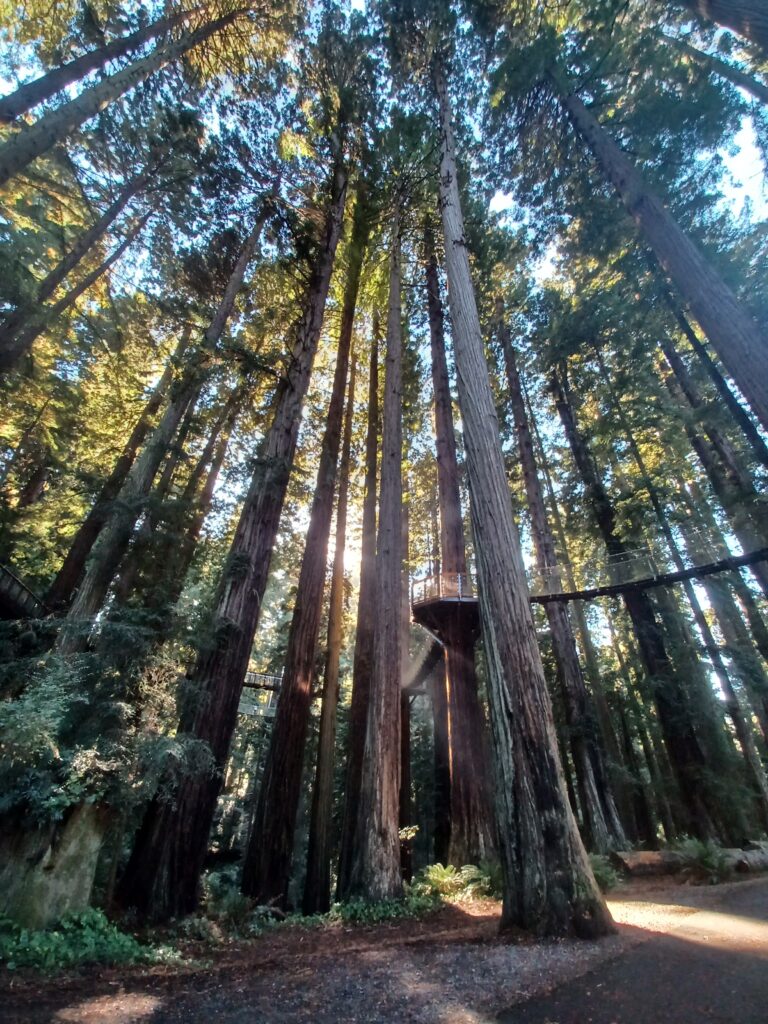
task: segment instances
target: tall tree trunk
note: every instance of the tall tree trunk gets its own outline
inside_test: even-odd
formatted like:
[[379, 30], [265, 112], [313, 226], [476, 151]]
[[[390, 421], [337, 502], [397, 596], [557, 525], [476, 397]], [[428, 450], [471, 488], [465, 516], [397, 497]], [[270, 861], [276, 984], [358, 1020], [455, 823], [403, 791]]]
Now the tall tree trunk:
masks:
[[79, 96], [44, 115], [32, 125], [23, 128], [0, 147], [0, 186], [22, 171], [34, 160], [47, 152], [114, 101], [146, 80], [153, 74], [236, 21], [247, 13], [248, 8], [239, 8], [184, 34], [178, 39], [164, 42], [158, 45], [153, 52], [83, 91]]
[[639, 172], [566, 83], [553, 74], [551, 80], [561, 103], [576, 130], [592, 151], [605, 176], [613, 185], [663, 267], [678, 288], [729, 373], [747, 399], [764, 428], [768, 429], [768, 343], [752, 316], [745, 310], [731, 290], [679, 226], [659, 198], [648, 187]]
[[730, 82], [738, 88], [742, 89], [763, 104], [768, 106], [768, 86], [751, 75], [716, 56], [701, 50], [693, 46], [681, 37], [671, 37], [662, 32], [658, 32], [661, 38], [708, 71]]
[[[474, 638], [459, 605], [446, 615], [441, 637], [444, 647], [448, 723], [450, 786], [450, 840], [447, 862], [459, 867], [491, 859], [496, 847], [486, 756], [485, 724], [479, 700], [474, 658]], [[434, 394], [438, 489], [441, 531], [441, 572], [466, 576], [467, 570], [455, 434], [445, 349], [443, 315], [436, 258], [431, 228], [425, 230], [425, 273], [431, 345], [432, 375]]]
[[355, 215], [356, 236], [351, 246], [353, 261], [348, 271], [333, 383], [292, 620], [290, 628], [279, 699], [258, 799], [246, 847], [242, 877], [242, 891], [264, 903], [286, 905], [307, 733], [311, 707], [315, 660], [326, 575], [327, 555], [343, 422], [344, 402], [351, 348], [353, 324], [368, 228], [365, 210], [360, 206]]
[[364, 488], [361, 539], [361, 564], [354, 655], [345, 784], [344, 805], [338, 869], [337, 898], [344, 899], [349, 895], [350, 873], [355, 843], [361, 780], [373, 660], [373, 646], [375, 619], [377, 464], [379, 437], [379, 373], [378, 369], [380, 330], [378, 310], [374, 310], [369, 375]]
[[[624, 781], [625, 767], [599, 667], [598, 659], [586, 617], [584, 601], [570, 602], [598, 721], [601, 739], [606, 751], [612, 775], [613, 786], [618, 797], [625, 831], [632, 819], [631, 796]], [[549, 501], [551, 514], [562, 556], [564, 560], [563, 570], [569, 590], [574, 593], [578, 588], [568, 556], [568, 546], [565, 529], [557, 499], [546, 453], [523, 381], [521, 383], [528, 422], [532, 429]]]
[[[586, 686], [567, 609], [564, 603], [548, 602], [546, 609], [562, 693], [567, 727], [577, 780], [584, 822], [585, 840], [593, 851], [602, 852], [626, 846], [626, 838], [614, 802], [607, 769], [599, 742], [594, 710]], [[550, 527], [543, 498], [518, 368], [508, 328], [505, 322], [503, 303], [498, 299], [496, 309], [523, 475], [530, 514], [537, 566], [540, 572], [556, 576], [559, 585], [560, 572], [554, 537]]]
[[400, 744], [400, 694], [402, 679], [402, 576], [403, 562], [402, 539], [402, 344], [400, 216], [397, 207], [393, 213], [389, 269], [389, 291], [383, 413], [380, 496], [376, 560], [374, 645], [365, 741], [348, 894], [371, 901], [397, 898], [402, 895], [399, 835]]
[[127, 55], [151, 40], [170, 31], [178, 25], [188, 20], [192, 14], [205, 8], [201, 6], [190, 11], [184, 11], [158, 20], [128, 35], [119, 37], [99, 48], [88, 52], [64, 64], [54, 68], [38, 78], [17, 88], [14, 92], [0, 99], [0, 122], [6, 123], [12, 121], [61, 92], [95, 70], [102, 69], [111, 61]]
[[[703, 838], [715, 837], [713, 818], [717, 817], [717, 807], [710, 807], [711, 801], [703, 780], [706, 773], [706, 759], [692, 725], [688, 695], [671, 662], [652, 606], [646, 592], [628, 589], [623, 596], [624, 604], [632, 622], [644, 663], [654, 689], [654, 698], [668, 751], [683, 798], [687, 826], [692, 833]], [[603, 540], [610, 555], [624, 555], [627, 549], [617, 535], [614, 511], [607, 493], [598, 475], [585, 441], [578, 429], [573, 408], [557, 373], [553, 372], [551, 379], [552, 392], [570, 447]]]
[[201, 650], [189, 679], [197, 695], [183, 713], [179, 733], [209, 745], [216, 770], [211, 775], [184, 777], [175, 791], [173, 803], [155, 796], [147, 810], [120, 886], [121, 903], [136, 907], [141, 916], [159, 920], [188, 913], [196, 906], [199, 881], [237, 715], [281, 512], [296, 449], [300, 419], [317, 348], [343, 216], [347, 187], [347, 172], [339, 154], [333, 168], [323, 241], [319, 246], [308, 285], [306, 309], [294, 329], [294, 342], [287, 373], [279, 385], [275, 413], [245, 500], [215, 602], [212, 629], [215, 642]]
[[763, 0], [681, 0], [690, 10], [704, 19], [714, 22], [748, 39], [764, 51], [768, 51], [768, 14]]
[[43, 306], [23, 321], [15, 331], [9, 331], [7, 335], [0, 337], [0, 376], [12, 368], [25, 353], [29, 352], [34, 342], [59, 315], [72, 307], [78, 299], [96, 283], [123, 255], [140, 234], [152, 214], [148, 213], [138, 220], [113, 252], [54, 303]]
[[194, 400], [200, 388], [198, 374], [189, 372], [184, 375], [163, 416], [139, 457], [132, 466], [118, 495], [115, 507], [92, 548], [83, 580], [68, 611], [56, 644], [56, 649], [62, 656], [85, 650], [95, 616], [102, 607], [111, 584], [129, 544], [137, 521], [140, 516], [155, 477], [190, 402]]
[[[744, 758], [748, 780], [759, 806], [762, 821], [768, 821], [768, 783], [756, 747], [752, 729], [744, 717], [739, 700], [708, 620], [690, 581], [685, 580], [683, 586], [693, 617], [723, 693], [726, 712], [730, 719]], [[688, 675], [690, 687], [695, 687], [695, 700], [696, 716], [701, 734], [708, 744], [711, 767], [719, 774], [730, 775], [729, 756], [715, 695], [707, 678], [701, 676], [696, 663]], [[607, 386], [613, 408], [623, 427], [658, 524], [665, 538], [675, 567], [681, 571], [685, 564], [665, 511], [654, 486], [633, 431], [623, 410], [621, 400], [611, 386], [600, 350], [596, 352], [601, 373]], [[743, 839], [747, 830], [739, 808], [726, 801], [724, 820], [726, 828], [735, 835], [736, 842]], [[692, 651], [692, 644], [686, 643], [685, 648]], [[664, 597], [664, 589], [659, 592], [659, 597]]]
[[495, 760], [500, 854], [504, 879], [503, 928], [522, 928], [541, 935], [603, 934], [612, 930], [611, 918], [596, 884], [569, 803], [559, 758], [551, 705], [536, 640], [519, 539], [513, 513], [470, 270], [460, 199], [449, 98], [443, 70], [436, 64], [433, 77], [439, 105], [441, 138], [440, 196], [460, 409], [463, 423], [478, 577], [481, 620], [488, 671], [488, 689]]
[[331, 904], [331, 836], [336, 728], [339, 693], [339, 671], [342, 641], [344, 590], [344, 561], [346, 538], [352, 431], [354, 415], [356, 363], [352, 354], [339, 475], [334, 557], [329, 602], [327, 642], [315, 780], [311, 808], [306, 872], [303, 902], [303, 914], [327, 913]]
[[204, 336], [204, 345], [188, 359], [177, 388], [159, 424], [141, 455], [127, 474], [118, 496], [120, 507], [113, 510], [108, 523], [104, 526], [92, 548], [89, 563], [82, 583], [67, 615], [67, 625], [62, 631], [57, 644], [60, 653], [73, 653], [84, 646], [83, 627], [100, 609], [130, 541], [135, 526], [160, 465], [167, 452], [184, 414], [200, 392], [204, 372], [203, 363], [220, 338], [230, 317], [249, 262], [253, 255], [267, 215], [267, 206], [259, 214], [230, 275], [221, 301]]
[[58, 609], [68, 604], [84, 570], [87, 558], [109, 514], [113, 501], [117, 496], [135, 460], [138, 451], [151, 428], [153, 419], [160, 407], [173, 379], [174, 371], [180, 363], [188, 345], [191, 329], [186, 327], [175, 351], [137, 421], [122, 452], [102, 487], [91, 509], [75, 535], [64, 561], [46, 595], [46, 604], [53, 609]]
[[[730, 446], [723, 444], [720, 435], [712, 428], [706, 428], [706, 439], [699, 431], [687, 411], [686, 406], [695, 412], [698, 407], [691, 404], [697, 397], [690, 394], [686, 395], [679, 382], [679, 376], [676, 372], [674, 378], [667, 376], [665, 382], [684, 422], [687, 436], [706, 473], [712, 489], [726, 512], [731, 528], [746, 553], [763, 547], [766, 541], [766, 531], [758, 517], [750, 515], [750, 507], [759, 508], [757, 493], [751, 483], [743, 479], [729, 458]], [[750, 566], [750, 571], [760, 586], [764, 594], [768, 597], [768, 567], [762, 562]]]
[[0, 325], [0, 347], [9, 347], [28, 321], [38, 319], [40, 315], [40, 308], [54, 293], [63, 280], [79, 263], [82, 259], [104, 235], [133, 198], [145, 187], [151, 175], [151, 171], [146, 171], [129, 180], [109, 207], [95, 223], [78, 237], [71, 249], [39, 284], [34, 303], [21, 306], [9, 314]]
[[662, 284], [662, 293], [680, 329], [710, 378], [717, 392], [751, 447], [755, 457], [764, 467], [768, 468], [768, 446], [751, 418], [723, 376], [715, 361], [697, 335], [680, 306], [675, 300], [666, 284]]

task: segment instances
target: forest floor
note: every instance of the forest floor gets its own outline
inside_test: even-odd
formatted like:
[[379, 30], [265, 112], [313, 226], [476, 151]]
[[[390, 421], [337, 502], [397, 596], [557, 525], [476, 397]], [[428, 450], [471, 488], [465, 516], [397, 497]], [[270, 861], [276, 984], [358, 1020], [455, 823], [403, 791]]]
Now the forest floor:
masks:
[[617, 935], [599, 941], [509, 942], [498, 937], [499, 905], [489, 900], [446, 906], [420, 921], [406, 920], [372, 926], [331, 925], [323, 928], [280, 927], [254, 939], [190, 954], [209, 959], [207, 964], [119, 968], [89, 968], [45, 979], [27, 972], [0, 971], [0, 1021], [4, 1024], [291, 1024], [302, 1021], [317, 1024], [489, 1024], [640, 1024], [667, 1021], [677, 1024], [763, 1024], [768, 996], [768, 876], [708, 888], [658, 882], [627, 883], [609, 896], [610, 906], [619, 927]]

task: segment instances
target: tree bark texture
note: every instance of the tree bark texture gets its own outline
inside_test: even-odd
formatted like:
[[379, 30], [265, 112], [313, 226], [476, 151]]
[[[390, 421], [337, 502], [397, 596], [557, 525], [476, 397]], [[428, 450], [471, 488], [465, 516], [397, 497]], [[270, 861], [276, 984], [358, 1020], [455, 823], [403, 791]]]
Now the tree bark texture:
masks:
[[400, 694], [402, 682], [402, 517], [403, 511], [402, 488], [402, 339], [400, 222], [397, 208], [393, 216], [389, 268], [389, 290], [382, 437], [381, 478], [376, 559], [374, 641], [366, 731], [348, 894], [373, 902], [402, 896], [399, 832], [400, 748]]
[[[706, 759], [692, 725], [688, 696], [683, 683], [677, 676], [665, 647], [663, 635], [647, 593], [630, 589], [623, 596], [624, 604], [632, 622], [644, 664], [654, 690], [654, 698], [669, 755], [683, 799], [683, 811], [689, 831], [702, 838], [714, 838], [715, 831], [703, 781], [706, 770]], [[573, 408], [559, 377], [553, 372], [551, 380], [553, 396], [570, 447], [598, 526], [609, 555], [623, 555], [627, 548], [617, 535], [614, 511], [607, 493], [599, 477], [586, 443], [577, 426]]]
[[246, 846], [242, 878], [242, 890], [262, 903], [286, 906], [307, 734], [310, 715], [316, 654], [326, 577], [327, 557], [344, 413], [344, 403], [351, 348], [353, 323], [365, 244], [365, 237], [353, 245], [354, 263], [348, 272], [332, 390], [321, 449], [317, 478], [298, 583], [276, 713], [256, 807]]
[[246, 497], [217, 595], [212, 627], [212, 641], [201, 649], [190, 679], [195, 695], [183, 713], [179, 731], [210, 746], [215, 769], [211, 775], [186, 777], [178, 785], [172, 803], [155, 797], [145, 815], [119, 890], [122, 903], [135, 907], [143, 917], [160, 920], [190, 912], [196, 906], [199, 881], [237, 715], [283, 503], [294, 458], [301, 415], [322, 326], [323, 316], [342, 224], [347, 188], [347, 171], [339, 155], [333, 169], [325, 227], [308, 284], [306, 309], [293, 331], [293, 346], [287, 371], [278, 388], [275, 413]]
[[178, 39], [159, 44], [152, 53], [86, 89], [77, 97], [43, 116], [32, 125], [22, 128], [19, 133], [0, 146], [0, 187], [23, 170], [33, 161], [43, 155], [114, 101], [143, 82], [153, 74], [231, 24], [246, 13], [247, 9], [240, 8], [186, 33]]
[[74, 84], [95, 70], [102, 69], [110, 61], [127, 55], [151, 40], [171, 30], [188, 19], [193, 12], [185, 11], [156, 21], [128, 35], [116, 38], [104, 46], [86, 53], [64, 64], [54, 68], [38, 78], [17, 88], [14, 92], [0, 99], [0, 122], [10, 122]]
[[[450, 841], [446, 861], [458, 867], [492, 859], [496, 844], [487, 766], [485, 724], [479, 700], [474, 658], [474, 638], [459, 607], [446, 616], [441, 638], [444, 646], [450, 789]], [[466, 576], [467, 570], [456, 445], [445, 346], [443, 312], [433, 238], [429, 227], [425, 233], [425, 273], [431, 347], [440, 524], [441, 572]]]
[[488, 688], [496, 772], [497, 819], [504, 884], [502, 927], [522, 928], [540, 935], [599, 935], [613, 930], [610, 915], [597, 887], [569, 803], [559, 758], [551, 705], [536, 640], [518, 534], [514, 519], [471, 276], [461, 208], [449, 98], [442, 68], [434, 66], [434, 81], [439, 104], [441, 136], [440, 197], [459, 401], [463, 424], [478, 578], [481, 622], [488, 670]]
[[344, 591], [344, 559], [346, 540], [352, 434], [356, 377], [356, 361], [352, 354], [339, 474], [334, 557], [329, 602], [327, 642], [316, 770], [311, 809], [303, 908], [303, 914], [327, 913], [331, 905], [331, 876], [333, 785], [337, 714], [339, 695], [339, 671], [342, 641]]
[[712, 344], [728, 372], [747, 399], [764, 428], [768, 430], [768, 342], [753, 318], [742, 306], [734, 294], [676, 222], [659, 198], [649, 189], [639, 172], [577, 96], [553, 79], [561, 103], [575, 129], [591, 150], [607, 179], [611, 182], [663, 267], [673, 281]]
[[[599, 741], [595, 712], [586, 686], [567, 609], [563, 603], [552, 602], [545, 605], [561, 689], [584, 823], [585, 841], [591, 850], [602, 853], [626, 846], [626, 839], [611, 791], [608, 773]], [[530, 515], [538, 571], [559, 574], [557, 553], [543, 498], [517, 363], [508, 328], [504, 319], [503, 303], [498, 299], [497, 314], [519, 452]]]
[[379, 436], [379, 371], [378, 367], [380, 331], [378, 310], [374, 310], [370, 359], [365, 461], [365, 474], [361, 538], [361, 565], [353, 666], [353, 675], [346, 768], [344, 805], [338, 869], [337, 898], [344, 899], [349, 895], [350, 873], [355, 841], [373, 659], [373, 645], [375, 614], [377, 471]]

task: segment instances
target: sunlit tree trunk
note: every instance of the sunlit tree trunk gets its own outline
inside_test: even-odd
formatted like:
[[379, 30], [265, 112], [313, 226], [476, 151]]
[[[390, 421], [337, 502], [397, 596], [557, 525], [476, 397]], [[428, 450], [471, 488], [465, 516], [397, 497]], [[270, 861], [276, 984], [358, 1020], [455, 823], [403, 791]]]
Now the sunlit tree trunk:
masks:
[[357, 821], [373, 658], [373, 643], [375, 616], [377, 469], [379, 437], [379, 375], [378, 368], [380, 331], [378, 311], [374, 309], [370, 360], [365, 459], [365, 477], [362, 516], [360, 578], [353, 664], [353, 676], [346, 761], [344, 804], [338, 871], [337, 898], [342, 899], [347, 897]]
[[752, 316], [743, 307], [731, 290], [673, 218], [662, 202], [646, 184], [639, 172], [583, 103], [554, 73], [550, 78], [562, 105], [575, 129], [592, 151], [605, 176], [613, 185], [662, 266], [673, 281], [712, 344], [731, 377], [745, 396], [764, 428], [768, 430], [768, 342]]
[[382, 435], [381, 478], [376, 558], [374, 643], [365, 742], [348, 890], [350, 895], [370, 901], [396, 898], [402, 895], [399, 836], [400, 740], [400, 695], [402, 679], [402, 438], [402, 342], [400, 220], [397, 208], [393, 214], [389, 269], [389, 292]]
[[301, 779], [311, 704], [316, 650], [319, 633], [339, 451], [343, 424], [344, 402], [352, 340], [352, 331], [367, 231], [365, 214], [362, 208], [355, 218], [356, 237], [352, 245], [353, 263], [348, 272], [333, 382], [309, 522], [290, 629], [278, 703], [261, 785], [243, 862], [242, 890], [263, 903], [286, 904], [296, 822], [301, 792]]
[[[444, 644], [450, 786], [450, 838], [447, 861], [458, 867], [491, 859], [496, 849], [489, 781], [487, 776], [485, 724], [479, 700], [474, 658], [475, 639], [460, 606], [446, 613], [441, 638]], [[456, 445], [445, 346], [443, 316], [437, 264], [431, 230], [425, 232], [425, 271], [431, 346], [440, 523], [441, 572], [467, 577], [467, 570]]]
[[77, 97], [44, 115], [32, 125], [23, 128], [0, 147], [0, 186], [22, 171], [34, 160], [49, 151], [115, 100], [142, 83], [155, 73], [228, 26], [247, 13], [248, 8], [239, 8], [184, 34], [178, 39], [160, 43], [152, 53], [86, 89]]
[[356, 361], [352, 355], [339, 475], [334, 557], [329, 602], [327, 642], [316, 769], [311, 808], [305, 883], [302, 909], [305, 915], [328, 912], [331, 904], [331, 876], [333, 785], [337, 712], [339, 696], [339, 672], [342, 642], [344, 591], [344, 560], [346, 540], [352, 433], [356, 376]]
[[218, 589], [212, 625], [213, 643], [202, 648], [189, 679], [195, 698], [188, 701], [178, 732], [210, 746], [215, 770], [210, 774], [185, 777], [176, 788], [172, 802], [155, 797], [147, 810], [118, 892], [123, 905], [134, 906], [144, 918], [165, 919], [190, 912], [197, 903], [198, 886], [222, 779], [237, 718], [239, 704], [297, 442], [301, 414], [319, 340], [334, 261], [341, 231], [347, 187], [347, 173], [341, 155], [337, 155], [331, 178], [330, 196], [323, 234], [308, 283], [305, 311], [293, 330], [293, 346], [288, 370], [279, 384], [273, 420], [262, 447]]
[[108, 62], [127, 55], [151, 40], [170, 31], [190, 18], [193, 13], [205, 8], [199, 7], [191, 11], [184, 11], [151, 23], [128, 35], [116, 38], [104, 46], [86, 53], [60, 66], [54, 68], [38, 78], [17, 88], [14, 92], [0, 99], [0, 122], [10, 122], [74, 84], [95, 70], [103, 69]]
[[[600, 852], [625, 847], [626, 839], [612, 795], [609, 778], [598, 736], [595, 714], [586, 686], [567, 609], [562, 602], [550, 602], [545, 606], [563, 697], [566, 720], [584, 820], [585, 839], [593, 851]], [[529, 509], [538, 570], [558, 588], [562, 585], [554, 538], [550, 527], [538, 476], [538, 472], [517, 363], [508, 328], [505, 322], [503, 303], [497, 300], [497, 315], [520, 457]]]
[[440, 197], [459, 401], [463, 425], [479, 588], [480, 610], [487, 666], [491, 726], [495, 756], [497, 817], [504, 884], [502, 927], [521, 928], [543, 935], [603, 934], [612, 930], [611, 917], [596, 885], [569, 803], [559, 758], [551, 705], [536, 640], [518, 534], [514, 519], [469, 264], [459, 191], [449, 97], [442, 67], [434, 66], [434, 81], [439, 105], [441, 141]]

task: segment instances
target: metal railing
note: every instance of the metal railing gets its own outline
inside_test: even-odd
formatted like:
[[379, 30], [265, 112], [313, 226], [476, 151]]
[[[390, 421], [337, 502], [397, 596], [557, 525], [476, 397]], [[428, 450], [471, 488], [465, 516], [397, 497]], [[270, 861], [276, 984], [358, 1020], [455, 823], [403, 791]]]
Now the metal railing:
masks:
[[[661, 541], [615, 554], [607, 554], [584, 560], [583, 564], [560, 564], [541, 568], [531, 567], [527, 573], [531, 597], [543, 597], [566, 593], [572, 590], [585, 591], [607, 586], [622, 586], [657, 578], [675, 570], [676, 566], [665, 543]], [[443, 600], [476, 600], [476, 590], [473, 575], [443, 573], [418, 579], [413, 582], [411, 594], [413, 606]], [[703, 528], [692, 531], [686, 530], [685, 542], [680, 538], [678, 545], [688, 569], [715, 563], [736, 553], [719, 531]]]
[[436, 600], [476, 600], [476, 594], [472, 578], [470, 574], [443, 573], [426, 577], [413, 581], [411, 595], [412, 604], [421, 604]]
[[42, 600], [21, 580], [6, 566], [0, 564], [0, 591], [6, 602], [14, 606], [30, 617], [36, 617], [44, 616], [48, 610]]

